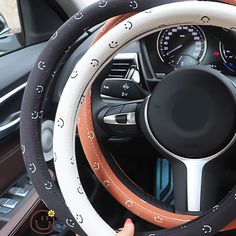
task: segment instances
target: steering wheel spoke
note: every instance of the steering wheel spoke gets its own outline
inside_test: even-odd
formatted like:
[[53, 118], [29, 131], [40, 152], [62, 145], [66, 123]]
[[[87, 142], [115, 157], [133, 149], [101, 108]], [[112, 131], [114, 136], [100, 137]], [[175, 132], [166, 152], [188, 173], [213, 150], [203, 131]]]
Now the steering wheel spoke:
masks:
[[219, 189], [223, 171], [223, 166], [220, 160], [212, 160], [210, 161], [206, 159], [187, 159], [177, 160], [175, 159], [171, 162], [173, 174], [174, 189], [175, 207], [176, 212], [185, 212], [200, 213], [204, 212], [208, 210], [216, 204], [219, 200]]

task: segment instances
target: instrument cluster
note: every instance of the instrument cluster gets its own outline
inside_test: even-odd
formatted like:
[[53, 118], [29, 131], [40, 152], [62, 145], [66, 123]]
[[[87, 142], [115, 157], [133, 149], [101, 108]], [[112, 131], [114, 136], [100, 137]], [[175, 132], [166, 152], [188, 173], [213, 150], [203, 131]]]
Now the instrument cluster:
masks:
[[207, 65], [227, 75], [236, 75], [236, 47], [234, 43], [236, 40], [236, 32], [217, 27], [207, 26], [198, 26], [192, 25], [188, 26], [180, 25], [168, 28], [147, 37], [142, 41], [142, 46], [145, 47], [147, 60], [149, 61], [152, 69], [157, 78], [161, 79], [165, 75], [174, 70], [184, 67], [196, 65]]

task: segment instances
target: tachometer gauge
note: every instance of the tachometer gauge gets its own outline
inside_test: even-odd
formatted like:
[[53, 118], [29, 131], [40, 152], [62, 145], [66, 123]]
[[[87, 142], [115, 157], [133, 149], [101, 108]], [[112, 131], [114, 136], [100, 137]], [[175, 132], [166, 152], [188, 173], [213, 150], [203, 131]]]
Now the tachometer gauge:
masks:
[[230, 48], [230, 47], [225, 46], [224, 44], [220, 42], [220, 53], [222, 58], [224, 62], [224, 64], [227, 68], [228, 69], [233, 72], [235, 72], [236, 70], [236, 56], [232, 51]]
[[176, 69], [182, 67], [199, 64], [203, 59], [206, 53], [207, 43], [205, 35], [199, 27], [195, 26], [177, 26], [161, 31], [158, 37], [157, 44], [157, 50], [160, 58], [163, 62], [167, 63]]

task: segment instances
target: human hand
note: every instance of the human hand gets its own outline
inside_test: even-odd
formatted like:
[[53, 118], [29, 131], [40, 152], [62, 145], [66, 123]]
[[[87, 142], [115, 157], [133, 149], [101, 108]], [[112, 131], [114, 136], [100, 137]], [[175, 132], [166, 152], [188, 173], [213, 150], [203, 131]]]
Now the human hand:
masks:
[[134, 236], [134, 224], [133, 224], [131, 219], [127, 219], [122, 230], [117, 234], [115, 235], [118, 236]]

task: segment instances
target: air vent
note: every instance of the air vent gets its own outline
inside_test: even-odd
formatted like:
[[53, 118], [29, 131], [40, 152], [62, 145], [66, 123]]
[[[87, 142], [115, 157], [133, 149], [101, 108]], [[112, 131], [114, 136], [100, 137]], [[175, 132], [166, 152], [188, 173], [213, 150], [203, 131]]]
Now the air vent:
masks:
[[120, 59], [114, 59], [113, 62], [111, 69], [107, 77], [108, 78], [116, 78], [125, 79], [129, 70], [132, 66], [133, 62], [133, 60], [129, 59], [128, 60]]
[[[132, 79], [133, 75], [137, 70], [138, 72], [138, 65], [137, 54], [135, 53], [119, 53], [113, 60], [113, 61], [111, 69], [108, 74], [106, 78], [112, 79], [110, 78], [119, 79]], [[141, 81], [135, 81], [139, 83]]]

